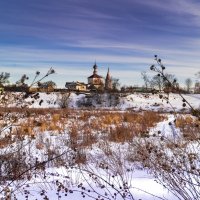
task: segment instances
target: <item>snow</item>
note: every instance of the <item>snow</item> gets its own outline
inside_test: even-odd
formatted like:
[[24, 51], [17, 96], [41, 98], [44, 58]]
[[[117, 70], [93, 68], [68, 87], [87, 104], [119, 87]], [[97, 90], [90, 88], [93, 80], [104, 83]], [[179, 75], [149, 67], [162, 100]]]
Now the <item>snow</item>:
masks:
[[[109, 95], [103, 94], [98, 94], [98, 96], [95, 96], [96, 100], [91, 102], [92, 108], [105, 108], [125, 110], [133, 110], [137, 111], [144, 110], [150, 110], [162, 112], [169, 112], [174, 110], [178, 112], [187, 111], [190, 109], [188, 106], [184, 107], [181, 105], [183, 104], [182, 99], [178, 94], [172, 94], [174, 93], [169, 94], [169, 103], [167, 103], [167, 100], [159, 98], [159, 94], [154, 94], [154, 95], [146, 93], [135, 93], [133, 94], [125, 95], [125, 97], [119, 97], [119, 102], [114, 102], [109, 99]], [[57, 93], [48, 93], [50, 94], [43, 93], [39, 93], [39, 98], [35, 100], [29, 97], [26, 101], [30, 103], [29, 107], [34, 108], [61, 108], [60, 102], [63, 94]], [[79, 94], [71, 93], [69, 97], [66, 101], [67, 101], [67, 107], [72, 108], [79, 108], [84, 107], [83, 101], [84, 102], [88, 100], [88, 96], [84, 94]], [[195, 108], [200, 108], [200, 94], [188, 94], [182, 96]], [[32, 103], [30, 102], [35, 101]], [[42, 104], [41, 102], [42, 99]]]
[[[15, 181], [12, 185], [11, 189], [15, 190], [19, 184], [23, 186], [15, 192], [17, 198], [21, 200], [26, 199], [24, 191], [28, 191], [28, 199], [32, 200], [39, 199], [43, 199], [46, 194], [50, 200], [61, 199], [78, 200], [83, 198], [82, 190], [78, 186], [81, 182], [89, 193], [84, 191], [85, 199], [89, 200], [98, 197], [97, 193], [104, 195], [108, 188], [109, 192], [107, 198], [112, 199], [112, 197], [116, 191], [109, 185], [104, 189], [103, 189], [96, 184], [86, 171], [82, 170], [77, 166], [73, 168], [67, 167], [62, 167], [50, 166], [45, 169], [45, 173], [41, 171], [37, 177], [32, 176], [30, 180], [27, 179], [23, 180]], [[120, 98], [116, 105], [115, 105], [109, 100], [107, 95], [103, 94], [97, 98], [101, 98], [102, 103], [100, 104], [94, 101], [92, 104], [95, 108], [108, 108], [112, 109], [141, 111], [142, 110], [150, 110], [162, 112], [169, 112], [175, 110], [179, 112], [184, 110], [189, 111], [188, 106], [183, 110], [182, 100], [178, 94], [170, 94], [169, 100], [172, 104], [172, 108], [166, 100], [160, 99], [158, 95], [135, 93]], [[123, 161], [123, 167], [129, 167], [131, 170], [127, 172], [124, 168], [123, 175], [128, 182], [130, 192], [133, 196], [134, 199], [151, 200], [163, 199], [174, 200], [179, 199], [157, 182], [155, 178], [144, 169], [139, 169], [136, 167], [131, 168], [131, 163]], [[48, 150], [55, 150], [60, 153], [70, 151], [70, 147], [68, 145], [68, 130], [63, 134], [56, 134], [49, 131], [39, 132], [36, 138], [30, 141], [27, 137], [23, 142], [25, 146], [24, 151], [29, 154], [29, 159], [33, 161], [37, 158], [41, 162], [46, 160], [48, 156]], [[101, 160], [105, 162], [109, 162], [109, 156], [106, 157], [97, 144], [96, 145], [85, 150], [90, 159], [89, 162], [89, 168], [82, 167], [83, 169], [92, 170], [92, 173], [100, 176], [104, 179], [113, 182], [118, 188], [122, 184], [121, 177], [118, 175], [113, 179], [109, 176], [107, 171], [97, 167]], [[30, 97], [26, 99], [26, 102], [30, 103], [29, 108], [61, 108], [60, 103], [62, 96], [60, 93], [52, 93], [48, 94], [44, 93], [39, 93], [39, 99], [34, 99]], [[161, 135], [170, 139], [181, 137], [181, 133], [179, 129], [175, 127], [173, 123], [174, 119], [174, 115], [166, 114], [167, 118], [160, 122], [150, 129], [149, 134], [151, 135], [161, 130]], [[81, 108], [81, 102], [85, 102], [87, 98], [85, 94], [79, 94], [71, 93], [67, 101], [67, 106], [70, 108]], [[118, 155], [126, 156], [128, 152], [128, 143], [117, 145], [111, 142], [109, 144], [109, 148]], [[200, 107], [200, 94], [183, 95], [195, 109]], [[58, 181], [69, 189], [75, 191], [72, 193], [67, 193], [63, 190], [57, 193], [58, 186], [56, 181]], [[6, 148], [6, 151], [14, 152], [17, 148], [17, 144], [13, 144], [12, 147]], [[71, 161], [71, 157], [74, 155], [68, 154], [66, 156], [66, 160], [67, 166]], [[122, 199], [119, 194], [113, 199], [121, 200]], [[111, 163], [114, 171], [117, 165]], [[37, 144], [42, 145], [42, 148], [37, 148]], [[41, 195], [42, 190], [45, 190], [45, 195]], [[1, 149], [1, 153], [5, 151], [5, 149]], [[88, 121], [93, 119], [91, 116]], [[101, 142], [99, 139], [98, 144]], [[44, 173], [46, 177], [44, 179]]]
[[150, 129], [150, 135], [152, 135], [156, 133], [158, 133], [159, 130], [161, 135], [170, 139], [174, 139], [181, 136], [181, 133], [179, 129], [175, 127], [174, 123], [175, 117], [175, 116], [171, 114], [172, 115], [167, 115], [167, 119], [161, 122], [157, 123], [158, 124], [154, 127]]
[[[145, 170], [138, 169], [137, 167], [131, 167], [132, 163], [122, 161], [123, 162], [123, 171], [122, 178], [119, 174], [112, 179], [112, 174], [106, 170], [97, 167], [101, 161], [105, 161], [113, 167], [112, 172], [118, 169], [118, 165], [113, 165], [113, 160], [109, 160], [109, 156], [105, 156], [102, 150], [100, 150], [97, 144], [90, 149], [87, 149], [86, 153], [90, 155], [88, 161], [89, 165], [84, 167], [80, 170], [79, 165], [72, 168], [68, 167], [52, 167], [46, 168], [45, 172], [37, 172], [37, 177], [32, 176], [31, 180], [23, 180], [17, 181], [12, 184], [12, 188], [15, 189], [20, 185], [24, 186], [15, 192], [17, 198], [21, 200], [25, 200], [28, 193], [28, 199], [32, 200], [39, 199], [43, 199], [40, 193], [44, 190], [47, 197], [51, 200], [58, 199], [58, 194], [61, 199], [66, 199], [73, 200], [82, 199], [81, 189], [77, 187], [81, 182], [86, 189], [86, 191], [90, 190], [90, 197], [86, 194], [84, 199], [90, 200], [98, 196], [96, 192], [102, 195], [109, 190], [108, 198], [112, 199], [113, 194], [117, 192], [109, 185], [106, 185], [106, 188], [102, 189], [94, 181], [84, 169], [88, 170], [92, 173], [97, 175], [115, 185], [118, 190], [120, 185], [122, 185], [124, 177], [128, 183], [129, 189], [134, 199], [151, 200], [163, 199], [174, 200], [178, 199], [163, 186], [156, 182], [155, 178]], [[27, 137], [23, 142], [25, 146], [25, 152], [28, 152], [31, 159], [33, 162], [37, 157], [39, 161], [43, 161], [47, 159], [47, 151], [50, 149], [55, 149], [61, 152], [70, 150], [66, 145], [67, 135], [55, 135], [47, 131], [42, 133], [38, 133], [38, 137], [34, 140], [30, 140]], [[113, 142], [110, 142], [109, 147], [120, 159], [127, 154], [128, 143], [121, 144], [117, 144]], [[161, 122], [155, 127], [150, 130], [150, 133], [167, 126], [169, 121], [173, 120], [173, 115], [169, 115], [168, 119]], [[58, 181], [69, 189], [75, 192], [66, 194], [63, 190], [57, 194], [57, 190], [58, 186], [56, 181]], [[171, 137], [171, 129], [167, 127], [163, 133]], [[44, 144], [43, 149], [36, 148], [36, 144], [40, 143]], [[116, 199], [120, 200], [124, 199], [117, 195]], [[12, 151], [16, 151], [14, 144], [12, 150]], [[70, 160], [68, 156], [69, 161], [65, 160], [67, 164]], [[126, 172], [126, 167], [130, 169]], [[99, 182], [106, 183], [100, 180]], [[44, 173], [46, 177], [44, 180]], [[47, 141], [49, 141], [49, 146], [47, 142]], [[34, 169], [32, 173], [34, 174]]]
[[[183, 110], [182, 102], [182, 98], [177, 94], [170, 94], [169, 97], [169, 101], [171, 104], [171, 105], [164, 99], [159, 98], [159, 95], [157, 94], [154, 95], [150, 94], [135, 93], [127, 96], [121, 99], [120, 108], [123, 109], [131, 108], [135, 110], [145, 110], [164, 111], [173, 111], [174, 108], [176, 111], [180, 111]], [[183, 95], [184, 98], [187, 99], [194, 108], [199, 108], [200, 106], [200, 94], [195, 94], [191, 95]], [[185, 108], [188, 109], [188, 108], [189, 107]]]
[[59, 95], [60, 94], [54, 93], [48, 93], [50, 94], [44, 93], [39, 93], [39, 99], [36, 99], [36, 100], [30, 97], [25, 101], [30, 102], [34, 101], [35, 102], [31, 103], [30, 108], [59, 108], [58, 102], [57, 102]]
[[[77, 182], [81, 182], [82, 186], [86, 188], [84, 191], [91, 190], [88, 194], [94, 197], [99, 196], [92, 190], [94, 190], [99, 194], [104, 195], [108, 188], [109, 192], [107, 198], [112, 199], [112, 195], [116, 192], [113, 188], [108, 186], [105, 188], [101, 189], [93, 183], [89, 181], [87, 174], [82, 177], [80, 176], [80, 172], [77, 170], [68, 170], [67, 172], [65, 168], [51, 168], [46, 171], [46, 174], [54, 174], [50, 177], [45, 180], [50, 184], [41, 184], [42, 179], [41, 176], [35, 180], [31, 182], [26, 182], [26, 187], [25, 185], [26, 190], [30, 192], [28, 199], [33, 200], [38, 199], [42, 199], [40, 194], [43, 189], [50, 200], [58, 199], [58, 195], [54, 192], [57, 190], [56, 183], [57, 179], [61, 184], [66, 184], [66, 179], [70, 180], [70, 185], [68, 185], [68, 189], [75, 190], [77, 191], [72, 193], [67, 193], [67, 196], [64, 195], [66, 194], [63, 189], [59, 194], [61, 197], [60, 199], [76, 200], [83, 199], [81, 194], [82, 190], [77, 187]], [[135, 170], [132, 175], [132, 179], [130, 185], [132, 185], [130, 191], [133, 195], [133, 199], [152, 200], [164, 199], [173, 200], [177, 200], [177, 198], [165, 188], [155, 181], [155, 179], [145, 171], [139, 170]], [[21, 200], [25, 200], [24, 193], [18, 192], [16, 196]], [[117, 200], [121, 200], [123, 199], [119, 194], [116, 197]], [[86, 195], [85, 199], [89, 200], [94, 199]], [[38, 190], [38, 186], [40, 186], [40, 190]], [[36, 182], [41, 183], [39, 184], [35, 184]]]

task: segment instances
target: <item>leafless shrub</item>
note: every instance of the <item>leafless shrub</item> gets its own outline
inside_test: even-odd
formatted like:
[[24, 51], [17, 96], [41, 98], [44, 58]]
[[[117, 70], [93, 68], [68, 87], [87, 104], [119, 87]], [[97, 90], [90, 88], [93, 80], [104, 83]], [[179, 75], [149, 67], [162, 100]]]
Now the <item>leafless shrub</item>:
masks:
[[197, 146], [197, 142], [191, 142], [191, 140], [187, 138], [178, 139], [177, 141], [167, 139], [162, 136], [158, 136], [153, 138], [141, 139], [133, 143], [134, 149], [132, 161], [141, 163], [143, 167], [149, 169], [151, 173], [153, 173], [157, 180], [166, 187], [179, 198], [187, 200], [195, 199], [195, 200], [199, 199], [200, 193], [199, 187], [200, 181], [199, 177], [200, 175], [199, 161], [200, 163], [199, 149]]
[[[182, 92], [176, 79], [174, 78], [171, 79], [165, 71], [166, 67], [163, 64], [161, 59], [156, 55], [155, 56], [155, 60], [157, 64], [157, 67], [156, 65], [152, 65], [150, 68], [152, 71], [156, 72], [158, 77], [161, 77], [163, 81], [164, 81], [166, 85], [166, 89], [165, 92], [167, 93], [171, 92], [175, 92], [179, 94], [179, 95], [182, 99], [182, 106], [184, 107], [188, 106], [190, 108], [191, 112], [191, 114], [195, 116], [199, 119], [200, 119], [200, 110], [193, 107], [189, 101], [182, 95]], [[161, 95], [160, 98], [163, 98]], [[169, 102], [169, 99], [166, 100]]]
[[61, 94], [61, 96], [58, 96], [58, 103], [61, 108], [68, 108], [70, 94], [72, 94], [70, 92], [68, 93]]
[[[200, 136], [199, 119], [200, 119], [199, 110], [192, 107], [192, 106], [183, 96], [179, 88], [176, 83], [176, 79], [172, 82], [166, 77], [164, 72], [165, 68], [160, 59], [156, 55], [155, 58], [158, 64], [158, 68], [154, 65], [151, 66], [151, 70], [155, 71], [160, 76], [167, 82], [169, 87], [177, 92], [181, 96], [182, 100], [183, 107], [189, 106], [191, 111], [191, 115], [183, 116], [178, 116], [175, 112], [175, 121], [170, 123], [171, 126], [173, 122], [175, 126], [177, 126], [181, 131], [181, 135], [174, 135], [174, 138], [172, 138], [162, 135], [160, 130], [159, 132], [152, 135], [147, 134], [144, 138], [139, 138], [133, 141], [132, 146], [133, 147], [128, 150], [132, 151], [128, 157], [130, 161], [136, 163], [140, 163], [143, 168], [147, 169], [155, 176], [156, 180], [162, 184], [170, 190], [178, 199], [191, 200], [198, 200], [200, 197], [200, 167], [199, 140]], [[163, 95], [160, 95], [160, 98], [163, 98]], [[165, 98], [169, 102], [169, 98]], [[169, 103], [173, 104], [173, 101]]]

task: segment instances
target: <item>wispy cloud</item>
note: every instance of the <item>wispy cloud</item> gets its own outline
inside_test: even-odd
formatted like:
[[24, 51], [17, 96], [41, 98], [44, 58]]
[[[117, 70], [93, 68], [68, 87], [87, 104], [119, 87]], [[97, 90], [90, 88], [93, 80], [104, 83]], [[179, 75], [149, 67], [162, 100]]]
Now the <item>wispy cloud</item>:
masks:
[[93, 1], [89, 0], [70, 0], [66, 1], [44, 0], [36, 0], [28, 2], [24, 0], [17, 1], [13, 0], [0, 1], [0, 69], [5, 71], [9, 70], [18, 74], [26, 70], [28, 74], [33, 74], [39, 68], [45, 71], [50, 66], [55, 66], [57, 71], [60, 75], [63, 82], [67, 79], [84, 79], [90, 71], [95, 59], [102, 68], [104, 74], [108, 65], [112, 69], [113, 75], [119, 77], [122, 81], [132, 83], [140, 81], [140, 71], [146, 71], [153, 62], [153, 55], [157, 54], [161, 57], [171, 73], [177, 73], [181, 80], [188, 76], [191, 76], [199, 70], [200, 39], [199, 41], [200, 29], [200, 3], [196, 0], [169, 0], [165, 1], [155, 0], [148, 1], [130, 0]]
[[[159, 49], [152, 49], [151, 47], [139, 46], [140, 45], [126, 46], [121, 45], [107, 46], [102, 45], [96, 46], [90, 45], [88, 46], [89, 50], [87, 51], [75, 51], [75, 52], [68, 50], [55, 50], [31, 48], [5, 47], [2, 49], [0, 49], [0, 56], [1, 62], [16, 63], [24, 62], [41, 63], [54, 63], [58, 62], [63, 63], [77, 62], [82, 63], [89, 63], [94, 61], [95, 59], [100, 62], [105, 63], [132, 63], [151, 64], [154, 53], [160, 52], [162, 54], [168, 54], [167, 58], [173, 55], [178, 56], [189, 55], [185, 62], [184, 58], [180, 59], [178, 58], [173, 60], [167, 59], [166, 61], [169, 65], [184, 66], [192, 65], [193, 67], [197, 67], [199, 62], [198, 57], [198, 52], [195, 54], [190, 52], [186, 50], [181, 50]], [[96, 49], [102, 48], [102, 50], [107, 48], [112, 49], [114, 48], [119, 50], [113, 51], [110, 50], [109, 54], [101, 52], [90, 52], [90, 48], [98, 48]], [[130, 53], [130, 52], [134, 51], [143, 51], [143, 55], [139, 56], [136, 56]], [[125, 49], [125, 55], [120, 53]], [[148, 53], [148, 56], [145, 55], [144, 52]], [[193, 58], [196, 56], [196, 59]]]
[[[53, 50], [40, 49], [12, 48], [5, 47], [3, 50], [0, 50], [0, 57], [2, 65], [0, 65], [1, 70], [6, 71], [17, 74], [17, 78], [26, 71], [30, 75], [34, 76], [35, 71], [40, 70], [44, 73], [48, 68], [53, 66], [58, 74], [56, 75], [62, 76], [62, 80], [63, 84], [67, 79], [74, 80], [79, 80], [86, 81], [86, 77], [90, 74], [92, 70], [92, 66], [96, 58], [96, 60], [100, 67], [100, 73], [106, 74], [107, 67], [111, 67], [112, 75], [121, 79], [123, 83], [127, 82], [130, 84], [136, 82], [141, 82], [140, 71], [148, 71], [149, 67], [153, 62], [153, 51], [147, 56], [141, 55], [143, 56], [124, 55], [112, 53], [108, 55], [105, 53], [96, 53], [95, 50], [92, 54], [90, 51], [83, 53], [79, 51], [77, 52], [73, 52], [62, 50], [56, 50], [56, 52]], [[190, 58], [192, 59], [181, 59], [180, 57], [176, 59], [170, 59], [170, 54], [167, 58], [162, 61], [167, 66], [168, 73], [177, 74], [179, 79], [182, 80], [186, 77], [192, 77], [199, 69], [199, 63], [198, 59]], [[127, 48], [119, 46], [121, 50], [125, 48], [127, 53], [131, 47], [130, 46], [126, 49]], [[138, 48], [143, 49], [152, 50], [147, 48], [138, 46]]]
[[168, 17], [179, 23], [179, 25], [182, 24], [186, 25], [191, 26], [191, 24], [195, 25], [200, 26], [200, 2], [197, 0], [175, 0], [177, 1], [171, 0], [164, 1], [156, 0], [152, 0], [147, 2], [145, 1], [139, 3], [144, 4], [145, 4], [158, 9], [161, 10], [162, 10], [161, 13], [166, 11], [172, 14], [167, 15], [167, 17]]

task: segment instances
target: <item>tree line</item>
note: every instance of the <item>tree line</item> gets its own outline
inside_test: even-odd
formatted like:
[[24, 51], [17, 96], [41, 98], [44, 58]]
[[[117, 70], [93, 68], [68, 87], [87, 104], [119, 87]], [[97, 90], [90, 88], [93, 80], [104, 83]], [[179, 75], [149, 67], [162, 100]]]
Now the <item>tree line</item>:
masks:
[[[141, 76], [143, 80], [145, 89], [147, 90], [149, 88], [156, 89], [160, 91], [167, 91], [174, 87], [178, 88], [184, 92], [190, 93], [193, 85], [194, 86], [195, 86], [197, 92], [200, 92], [200, 70], [199, 72], [195, 74], [196, 79], [196, 83], [194, 84], [191, 78], [186, 78], [185, 81], [185, 88], [183, 89], [181, 89], [179, 84], [177, 81], [177, 77], [176, 79], [175, 75], [166, 73], [166, 75], [165, 73], [166, 79], [162, 79], [164, 78], [160, 76], [160, 74], [153, 75], [152, 77], [148, 75], [146, 71], [142, 71], [144, 72], [141, 72]], [[172, 85], [171, 86], [167, 80], [169, 80], [170, 81]]]

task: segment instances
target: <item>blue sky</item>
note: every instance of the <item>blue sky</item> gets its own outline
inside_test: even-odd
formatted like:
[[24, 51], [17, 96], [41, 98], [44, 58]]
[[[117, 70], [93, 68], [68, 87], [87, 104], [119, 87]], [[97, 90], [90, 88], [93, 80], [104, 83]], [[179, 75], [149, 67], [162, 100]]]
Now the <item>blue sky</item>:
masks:
[[154, 53], [160, 56], [166, 66], [168, 73], [176, 74], [180, 83], [184, 83], [184, 80], [189, 77], [195, 81], [194, 74], [200, 71], [200, 2], [196, 0], [94, 0], [34, 0], [30, 1], [24, 0], [0, 0], [0, 71], [11, 72], [11, 81], [16, 81], [24, 73], [33, 76], [34, 72], [38, 70], [44, 73], [52, 66], [57, 72], [50, 78], [63, 88], [66, 81], [82, 81], [87, 82], [87, 78], [92, 72], [92, 67], [95, 61], [99, 67], [98, 71], [100, 75], [105, 76], [108, 66], [110, 70], [112, 76], [120, 79], [121, 85], [142, 85], [141, 72], [149, 70], [149, 66], [154, 63]]

